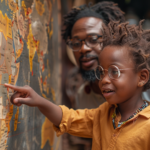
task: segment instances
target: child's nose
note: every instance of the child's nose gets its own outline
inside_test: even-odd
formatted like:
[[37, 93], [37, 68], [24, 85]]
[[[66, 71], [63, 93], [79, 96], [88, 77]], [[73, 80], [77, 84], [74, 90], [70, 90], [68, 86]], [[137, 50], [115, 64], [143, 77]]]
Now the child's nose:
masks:
[[111, 82], [110, 78], [107, 71], [105, 71], [105, 74], [100, 82], [101, 82], [102, 85], [106, 84], [110, 84]]

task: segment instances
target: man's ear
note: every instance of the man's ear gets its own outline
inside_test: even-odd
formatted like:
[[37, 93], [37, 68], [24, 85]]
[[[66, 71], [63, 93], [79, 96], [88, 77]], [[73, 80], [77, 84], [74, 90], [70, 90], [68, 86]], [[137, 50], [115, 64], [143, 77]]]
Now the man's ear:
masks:
[[138, 74], [139, 76], [139, 78], [138, 87], [142, 87], [148, 82], [149, 78], [149, 71], [147, 69], [143, 69], [141, 70], [140, 70]]

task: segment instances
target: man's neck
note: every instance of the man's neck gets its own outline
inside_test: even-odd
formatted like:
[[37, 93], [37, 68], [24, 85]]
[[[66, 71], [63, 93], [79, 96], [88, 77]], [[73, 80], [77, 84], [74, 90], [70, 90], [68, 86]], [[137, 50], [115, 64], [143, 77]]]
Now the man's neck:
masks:
[[98, 85], [98, 82], [96, 81], [94, 82], [90, 82], [90, 86], [94, 93], [102, 95], [102, 94]]

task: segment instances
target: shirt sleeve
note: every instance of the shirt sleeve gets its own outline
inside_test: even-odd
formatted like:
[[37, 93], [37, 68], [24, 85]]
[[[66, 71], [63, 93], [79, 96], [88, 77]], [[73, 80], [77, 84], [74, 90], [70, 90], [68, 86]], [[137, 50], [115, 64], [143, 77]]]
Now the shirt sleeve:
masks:
[[97, 109], [86, 109], [82, 110], [80, 109], [76, 110], [70, 109], [65, 106], [60, 106], [62, 110], [63, 114], [63, 116], [60, 124], [59, 127], [56, 127], [54, 124], [54, 130], [56, 131], [57, 135], [58, 136], [59, 136], [66, 132], [75, 136], [83, 137], [88, 138], [92, 138], [93, 124], [94, 115]]

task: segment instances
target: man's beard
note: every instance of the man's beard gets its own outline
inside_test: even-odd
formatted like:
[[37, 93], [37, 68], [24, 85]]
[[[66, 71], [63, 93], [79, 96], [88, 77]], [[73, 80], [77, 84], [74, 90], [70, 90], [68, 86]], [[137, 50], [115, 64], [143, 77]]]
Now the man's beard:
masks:
[[[95, 73], [93, 69], [89, 70], [86, 70], [82, 69], [82, 66], [80, 62], [80, 69], [79, 70], [82, 75], [82, 76], [84, 80], [94, 82], [96, 79]], [[99, 66], [99, 61], [97, 56], [93, 55], [85, 54], [87, 55], [82, 56], [84, 55], [81, 56], [79, 60], [80, 60], [81, 63], [81, 59], [84, 57], [89, 58], [93, 58], [94, 57], [97, 61], [97, 62]]]
[[82, 70], [84, 69], [80, 68], [80, 72], [82, 75], [83, 79], [87, 81], [93, 82], [97, 79], [96, 78], [94, 70], [90, 70], [86, 71], [88, 70]]

